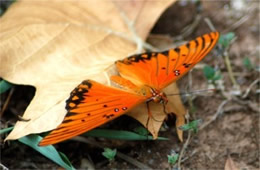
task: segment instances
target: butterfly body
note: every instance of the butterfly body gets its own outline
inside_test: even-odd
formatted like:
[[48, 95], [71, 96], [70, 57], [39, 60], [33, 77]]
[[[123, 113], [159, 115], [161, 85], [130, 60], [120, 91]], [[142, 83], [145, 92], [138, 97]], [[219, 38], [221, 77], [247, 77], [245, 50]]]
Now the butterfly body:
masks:
[[168, 101], [165, 93], [160, 91], [160, 90], [154, 88], [147, 85], [143, 85], [139, 86], [136, 85], [130, 81], [119, 76], [111, 76], [110, 79], [114, 82], [122, 87], [128, 89], [126, 90], [130, 91], [132, 90], [133, 92], [142, 96], [144, 96], [147, 98], [146, 102], [154, 101], [156, 103], [167, 103]]
[[[99, 126], [124, 114], [141, 103], [147, 102], [147, 106], [151, 101], [165, 105], [167, 104], [168, 100], [163, 90], [166, 87], [170, 84], [176, 81], [186, 73], [208, 54], [215, 45], [219, 37], [219, 32], [211, 32], [213, 33], [206, 34], [179, 47], [162, 52], [145, 53], [128, 57], [115, 63], [119, 72], [120, 76], [111, 76], [110, 79], [122, 88], [117, 88], [106, 86], [92, 80], [85, 80], [72, 91], [69, 98], [66, 102], [66, 108], [68, 112], [63, 121], [60, 125], [40, 142], [39, 145], [43, 146], [57, 143], [81, 134]], [[147, 108], [149, 117], [152, 116], [149, 107]]]

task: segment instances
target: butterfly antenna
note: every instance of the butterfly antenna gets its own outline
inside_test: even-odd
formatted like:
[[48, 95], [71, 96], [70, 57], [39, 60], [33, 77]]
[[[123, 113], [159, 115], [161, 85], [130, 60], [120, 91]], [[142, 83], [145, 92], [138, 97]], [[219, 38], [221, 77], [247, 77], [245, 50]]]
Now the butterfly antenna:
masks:
[[186, 92], [174, 94], [167, 94], [167, 96], [182, 95], [188, 96], [192, 94], [195, 94], [203, 92], [208, 92], [209, 93], [214, 92], [217, 90], [215, 89], [205, 89], [203, 90], [197, 90], [190, 92]]

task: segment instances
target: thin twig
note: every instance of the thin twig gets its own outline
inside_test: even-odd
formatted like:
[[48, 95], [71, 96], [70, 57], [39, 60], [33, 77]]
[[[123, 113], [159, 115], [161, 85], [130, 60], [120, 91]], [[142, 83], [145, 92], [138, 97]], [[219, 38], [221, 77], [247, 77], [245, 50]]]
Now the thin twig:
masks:
[[151, 169], [151, 168], [144, 164], [126, 155], [122, 153], [117, 151], [117, 156], [126, 161], [132, 164], [141, 169]]
[[[152, 168], [132, 158], [118, 151], [117, 152], [117, 156], [122, 159], [129, 163], [133, 164], [134, 165], [138, 168], [143, 169], [152, 169]], [[99, 143], [97, 142], [93, 142], [81, 136], [77, 136], [77, 137], [71, 139], [71, 140], [78, 141], [80, 142], [89, 144], [99, 148], [102, 148], [103, 149]]]
[[256, 80], [252, 82], [246, 90], [245, 94], [242, 96], [242, 99], [245, 99], [247, 97], [253, 86], [257, 84], [260, 80], [258, 79], [256, 79]]
[[181, 165], [182, 159], [185, 153], [185, 151], [188, 146], [190, 142], [191, 137], [191, 133], [192, 133], [190, 129], [188, 132], [188, 137], [186, 141], [183, 146], [181, 151], [180, 154], [178, 161], [178, 170], [181, 170]]
[[14, 88], [11, 88], [11, 89], [5, 102], [1, 111], [0, 112], [0, 116], [1, 118], [8, 105], [10, 101], [12, 95], [14, 91]]
[[200, 14], [197, 14], [195, 18], [194, 20], [193, 18], [193, 22], [189, 25], [184, 28], [181, 32], [182, 32], [182, 37], [184, 37], [184, 38], [190, 35], [191, 33], [192, 35], [192, 33], [199, 24], [199, 23], [201, 19], [202, 18]]
[[0, 162], [0, 166], [2, 170], [10, 170], [8, 168], [1, 163]]
[[[188, 146], [190, 142], [191, 136], [191, 130], [188, 131], [188, 135], [187, 139], [184, 144], [181, 150], [178, 160], [178, 165], [177, 163], [178, 167], [178, 170], [181, 170], [181, 165], [182, 159], [185, 153], [185, 151]], [[189, 123], [189, 118], [185, 119], [187, 120], [187, 123]], [[189, 113], [185, 114], [188, 115], [188, 114]]]
[[237, 28], [250, 18], [250, 14], [244, 16], [234, 23], [229, 27], [222, 32], [224, 33], [229, 32], [231, 30], [235, 30]]
[[259, 108], [258, 104], [253, 104], [253, 103], [249, 101], [245, 101], [241, 100], [238, 98], [234, 96], [232, 98], [233, 102], [234, 101], [241, 105], [245, 105], [246, 106], [257, 113], [259, 112]]
[[209, 27], [211, 31], [216, 31], [216, 30], [210, 19], [207, 17], [205, 18], [204, 19], [204, 20], [207, 24]]
[[179, 35], [175, 37], [174, 36], [174, 40], [180, 40], [184, 39], [184, 38], [189, 36], [191, 33], [192, 35], [192, 33], [199, 24], [201, 19], [201, 15], [199, 14], [198, 13], [192, 23], [187, 26], [181, 31], [181, 35]]
[[195, 155], [198, 151], [197, 149], [194, 149], [191, 154], [188, 155], [188, 156], [181, 160], [181, 163], [185, 162], [187, 160]]
[[223, 113], [224, 109], [222, 108], [231, 100], [227, 100], [227, 99], [223, 101], [219, 106], [216, 113], [210, 118], [210, 120], [206, 122], [199, 127], [199, 130], [201, 130], [206, 127], [211, 123], [216, 120], [219, 115]]
[[239, 86], [236, 81], [234, 77], [234, 76], [230, 62], [229, 56], [228, 56], [227, 52], [224, 52], [224, 59], [228, 72], [228, 74], [234, 87], [239, 87]]

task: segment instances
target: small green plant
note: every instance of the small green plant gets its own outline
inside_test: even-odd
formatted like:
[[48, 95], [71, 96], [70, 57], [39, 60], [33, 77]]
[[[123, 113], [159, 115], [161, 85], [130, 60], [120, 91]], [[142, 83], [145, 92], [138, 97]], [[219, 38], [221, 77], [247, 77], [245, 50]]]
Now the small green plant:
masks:
[[249, 70], [253, 70], [254, 68], [254, 67], [250, 59], [248, 58], [250, 57], [245, 57], [243, 60], [243, 65]]
[[183, 131], [191, 130], [195, 133], [199, 132], [198, 131], [198, 128], [199, 124], [203, 121], [200, 119], [196, 120], [194, 120], [190, 122], [187, 124], [180, 126], [179, 129]]
[[222, 34], [219, 39], [218, 44], [219, 44], [223, 47], [222, 48], [226, 49], [230, 44], [233, 39], [234, 39], [235, 35], [235, 33], [233, 32], [229, 32], [225, 34]]
[[172, 166], [176, 163], [179, 157], [179, 154], [174, 154], [170, 155], [167, 155], [168, 159], [168, 163]]
[[117, 151], [118, 150], [114, 149], [113, 150], [109, 148], [104, 148], [104, 152], [102, 152], [102, 155], [110, 161], [113, 161], [115, 158]]
[[213, 67], [206, 65], [205, 67], [204, 65], [203, 71], [204, 75], [207, 79], [207, 80], [212, 82], [214, 85], [215, 81], [216, 81], [221, 79], [222, 77], [221, 72], [217, 70], [216, 71]]

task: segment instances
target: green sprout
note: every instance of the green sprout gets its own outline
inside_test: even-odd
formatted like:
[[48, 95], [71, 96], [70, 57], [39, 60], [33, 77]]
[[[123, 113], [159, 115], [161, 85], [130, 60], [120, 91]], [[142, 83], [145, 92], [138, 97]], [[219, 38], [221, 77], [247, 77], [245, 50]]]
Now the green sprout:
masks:
[[168, 162], [171, 166], [175, 164], [177, 161], [179, 157], [179, 154], [174, 154], [172, 155], [167, 155], [168, 159]]
[[250, 57], [245, 57], [243, 60], [243, 65], [249, 70], [253, 70], [254, 67], [250, 59], [248, 58]]
[[228, 32], [230, 33], [222, 34], [220, 37], [218, 43], [219, 44], [224, 48], [227, 48], [229, 46], [231, 42], [234, 38], [235, 37], [235, 33], [233, 32]]
[[213, 67], [206, 65], [205, 67], [204, 65], [203, 71], [204, 75], [207, 79], [208, 80], [213, 82], [214, 83], [216, 82], [214, 81], [220, 80], [222, 77], [221, 73], [220, 72], [220, 71], [214, 69]]
[[203, 120], [200, 119], [192, 121], [187, 124], [183, 125], [179, 127], [180, 130], [185, 131], [191, 130], [195, 133], [199, 132], [198, 131], [198, 127], [199, 125], [202, 121]]
[[109, 148], [104, 148], [104, 152], [102, 152], [102, 155], [110, 161], [113, 161], [116, 155], [117, 151], [118, 150], [114, 149], [113, 150]]

